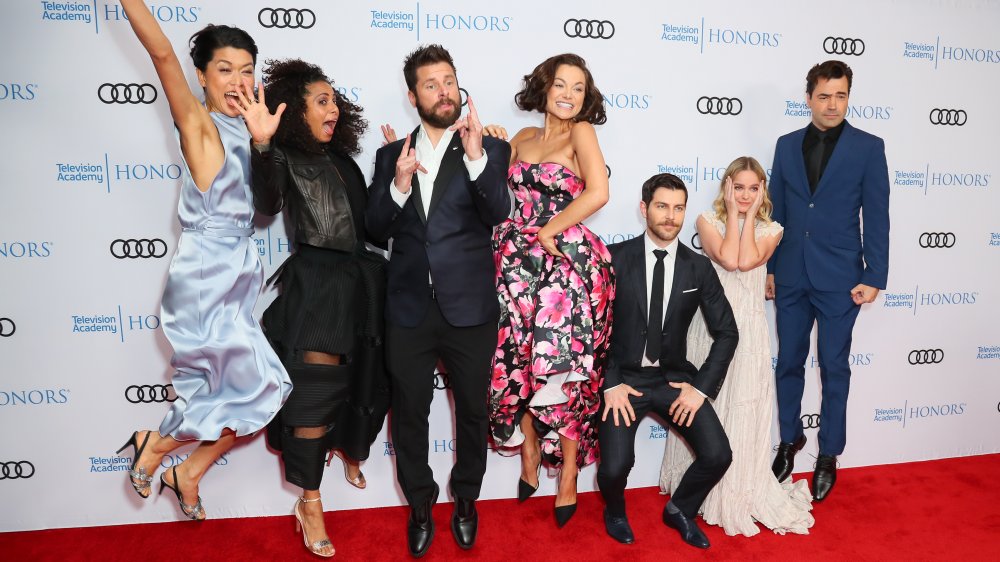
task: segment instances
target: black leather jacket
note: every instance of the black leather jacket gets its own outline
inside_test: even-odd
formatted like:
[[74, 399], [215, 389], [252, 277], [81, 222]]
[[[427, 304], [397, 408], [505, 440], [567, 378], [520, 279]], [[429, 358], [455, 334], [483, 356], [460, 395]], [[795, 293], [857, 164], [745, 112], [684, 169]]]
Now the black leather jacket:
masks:
[[[252, 174], [251, 186], [256, 210], [265, 215], [275, 216], [287, 205], [294, 225], [296, 242], [329, 249], [351, 252], [360, 247], [364, 237], [364, 212], [367, 196], [363, 174], [355, 162], [348, 156], [323, 153], [310, 153], [290, 148], [283, 148], [272, 144], [267, 152], [262, 153], [254, 149], [251, 156]], [[343, 182], [337, 180], [338, 169], [333, 162], [339, 162], [339, 169]], [[336, 188], [343, 183], [347, 189]]]

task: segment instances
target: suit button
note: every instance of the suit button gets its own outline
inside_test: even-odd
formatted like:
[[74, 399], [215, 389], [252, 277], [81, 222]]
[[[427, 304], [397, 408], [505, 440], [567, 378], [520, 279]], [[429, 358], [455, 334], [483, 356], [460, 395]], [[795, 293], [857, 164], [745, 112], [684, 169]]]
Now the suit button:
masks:
[[809, 237], [810, 235], [810, 234], [807, 230], [805, 233], [805, 237]]
[[811, 203], [807, 206], [810, 208], [814, 208], [814, 203]]
[[431, 243], [428, 241], [426, 242], [425, 243], [425, 247], [430, 247]]
[[642, 331], [641, 329], [641, 333], [644, 337], [646, 335], [647, 331], [648, 330], [644, 329]]

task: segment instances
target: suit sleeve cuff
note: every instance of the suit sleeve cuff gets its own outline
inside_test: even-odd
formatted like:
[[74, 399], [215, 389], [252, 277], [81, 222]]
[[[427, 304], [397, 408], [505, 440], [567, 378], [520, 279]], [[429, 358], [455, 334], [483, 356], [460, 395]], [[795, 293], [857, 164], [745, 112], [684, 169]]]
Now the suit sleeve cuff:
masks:
[[467, 154], [463, 155], [463, 160], [469, 175], [470, 180], [475, 181], [481, 174], [484, 170], [487, 164], [488, 156], [484, 148], [482, 151], [482, 157], [474, 161], [470, 161]]
[[403, 194], [395, 185], [394, 180], [390, 184], [389, 192], [394, 202], [402, 208], [412, 193], [412, 185], [410, 190]]

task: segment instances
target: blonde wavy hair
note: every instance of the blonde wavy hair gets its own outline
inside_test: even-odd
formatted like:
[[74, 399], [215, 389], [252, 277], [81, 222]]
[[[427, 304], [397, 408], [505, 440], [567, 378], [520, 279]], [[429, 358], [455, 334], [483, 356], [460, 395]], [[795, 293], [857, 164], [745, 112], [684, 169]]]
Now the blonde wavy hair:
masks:
[[772, 222], [771, 213], [773, 207], [767, 187], [767, 179], [765, 170], [755, 158], [747, 156], [743, 156], [734, 160], [727, 168], [720, 183], [719, 193], [713, 204], [713, 208], [719, 220], [725, 223], [727, 219], [727, 214], [724, 200], [726, 179], [733, 177], [741, 171], [753, 171], [757, 176], [763, 189], [763, 200], [757, 211], [755, 219], [765, 224]]

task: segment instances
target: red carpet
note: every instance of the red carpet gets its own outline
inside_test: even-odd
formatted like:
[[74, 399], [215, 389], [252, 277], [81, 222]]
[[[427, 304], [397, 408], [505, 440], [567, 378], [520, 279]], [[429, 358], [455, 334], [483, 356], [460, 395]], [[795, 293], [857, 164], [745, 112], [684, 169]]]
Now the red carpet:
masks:
[[[1000, 560], [1000, 454], [935, 461], [840, 470], [834, 493], [813, 510], [817, 522], [810, 535], [776, 535], [765, 529], [754, 538], [729, 537], [716, 527], [702, 525], [713, 547], [704, 552], [682, 543], [675, 531], [664, 527], [659, 518], [665, 500], [654, 487], [627, 491], [630, 521], [637, 537], [635, 545], [620, 545], [605, 535], [601, 513], [603, 503], [598, 493], [580, 494], [578, 514], [562, 531], [556, 528], [552, 513], [552, 497], [533, 498], [519, 506], [514, 499], [479, 502], [480, 532], [475, 549], [461, 552], [451, 536], [448, 525], [452, 504], [439, 504], [433, 512], [438, 532], [425, 560], [483, 560], [554, 561], [698, 559], [703, 560], [935, 560]], [[0, 560], [198, 561], [203, 560], [319, 560], [306, 552], [294, 530], [292, 516], [86, 528], [0, 534]], [[408, 560], [405, 539], [406, 508], [397, 508], [328, 512], [327, 525], [338, 553], [333, 560]]]

